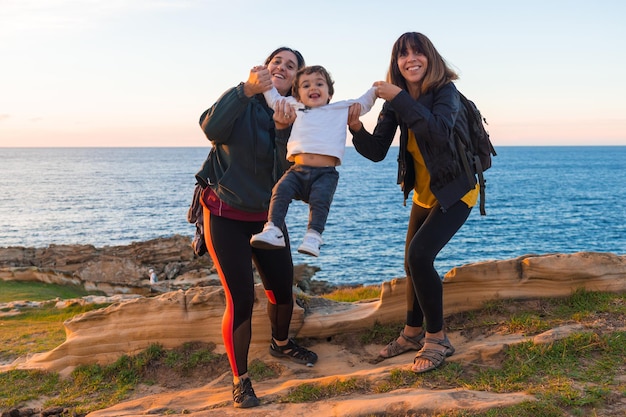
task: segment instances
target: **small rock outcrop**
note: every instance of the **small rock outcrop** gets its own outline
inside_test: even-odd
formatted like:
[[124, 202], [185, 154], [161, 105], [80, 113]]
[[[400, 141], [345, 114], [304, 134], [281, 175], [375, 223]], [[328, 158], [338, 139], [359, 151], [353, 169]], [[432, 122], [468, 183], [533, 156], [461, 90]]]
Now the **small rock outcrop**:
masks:
[[[0, 249], [0, 280], [25, 281], [37, 281], [53, 284], [82, 286], [89, 291], [98, 291], [110, 296], [121, 294], [134, 294], [145, 295], [168, 292], [172, 290], [186, 289], [192, 286], [207, 286], [220, 285], [211, 259], [208, 255], [198, 256], [192, 250], [190, 238], [178, 235], [171, 237], [133, 243], [126, 246], [115, 246], [99, 248], [89, 245], [53, 245], [43, 248], [9, 247]], [[311, 278], [319, 268], [305, 264], [294, 266], [294, 280], [301, 289], [310, 294], [319, 294], [334, 288], [323, 281], [311, 281]], [[155, 271], [159, 280], [157, 285], [150, 285], [149, 274], [150, 268]]]
[[178, 279], [183, 280], [191, 278], [206, 277], [215, 273], [210, 256], [196, 256], [192, 250], [190, 238], [178, 235], [171, 237], [133, 243], [129, 245], [97, 248], [91, 245], [53, 245], [43, 248], [32, 248], [18, 247], [0, 248], [0, 279], [7, 280], [41, 281], [51, 283], [81, 285], [90, 291], [101, 291], [109, 295], [121, 293], [131, 293], [146, 294], [150, 292], [149, 277], [149, 270], [153, 268], [161, 281]]

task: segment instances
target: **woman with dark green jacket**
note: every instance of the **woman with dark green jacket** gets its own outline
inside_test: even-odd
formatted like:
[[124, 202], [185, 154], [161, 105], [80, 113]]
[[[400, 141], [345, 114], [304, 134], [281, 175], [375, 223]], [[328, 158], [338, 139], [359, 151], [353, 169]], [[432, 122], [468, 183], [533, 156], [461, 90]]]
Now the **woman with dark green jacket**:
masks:
[[292, 109], [281, 101], [271, 110], [266, 103], [262, 93], [274, 86], [284, 96], [290, 95], [293, 80], [298, 69], [304, 66], [304, 60], [298, 51], [281, 46], [267, 58], [265, 65], [252, 68], [248, 80], [226, 91], [200, 118], [200, 125], [212, 147], [202, 168], [196, 175], [198, 183], [204, 187], [201, 197], [206, 245], [218, 273], [225, 292], [226, 306], [222, 323], [222, 336], [233, 374], [233, 392], [234, 406], [243, 408], [254, 407], [260, 404], [249, 379], [247, 365], [251, 334], [251, 319], [255, 297], [252, 261], [256, 267], [268, 298], [268, 313], [271, 324], [270, 352], [273, 356], [290, 359], [302, 364], [312, 365], [318, 359], [316, 354], [298, 345], [288, 337], [293, 308], [293, 265], [286, 227], [283, 231], [288, 245], [283, 249], [271, 250], [252, 248], [249, 243], [252, 235], [261, 232], [266, 221], [272, 188], [287, 166], [286, 153], [286, 139], [277, 139], [276, 130], [287, 131], [295, 117]]

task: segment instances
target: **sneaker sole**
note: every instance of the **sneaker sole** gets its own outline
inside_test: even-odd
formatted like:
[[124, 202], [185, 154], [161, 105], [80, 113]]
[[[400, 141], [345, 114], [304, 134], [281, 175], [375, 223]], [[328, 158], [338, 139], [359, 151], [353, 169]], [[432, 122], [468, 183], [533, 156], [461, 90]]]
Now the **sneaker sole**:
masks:
[[316, 257], [320, 256], [319, 255], [319, 253], [312, 252], [302, 248], [298, 248], [298, 250], [297, 251], [302, 254], [304, 254]]
[[258, 240], [256, 241], [251, 241], [250, 243], [252, 247], [260, 249], [281, 249], [285, 247], [285, 245], [279, 246], [280, 245], [275, 245], [268, 242]]
[[256, 398], [248, 398], [241, 403], [234, 403], [234, 407], [237, 408], [250, 408], [255, 407], [260, 405], [260, 401]]
[[270, 348], [270, 354], [275, 357], [278, 358], [284, 359], [285, 358], [302, 365], [306, 365], [308, 367], [313, 367], [318, 358], [313, 362], [298, 359], [291, 356], [287, 354], [280, 353], [275, 351]]

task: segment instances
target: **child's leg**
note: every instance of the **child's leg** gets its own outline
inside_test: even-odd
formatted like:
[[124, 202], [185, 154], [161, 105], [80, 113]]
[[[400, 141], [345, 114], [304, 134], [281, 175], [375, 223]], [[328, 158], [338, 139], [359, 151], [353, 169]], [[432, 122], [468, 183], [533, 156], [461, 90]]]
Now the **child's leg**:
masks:
[[300, 179], [300, 174], [296, 166], [294, 164], [288, 171], [287, 170], [273, 188], [270, 203], [268, 217], [268, 222], [273, 223], [276, 227], [281, 228], [284, 226], [285, 220], [289, 206], [293, 198], [296, 198], [300, 196], [302, 189], [302, 185]]
[[321, 235], [325, 228], [331, 203], [338, 183], [339, 174], [334, 167], [315, 168], [316, 173], [310, 185], [310, 193], [308, 197], [309, 210], [309, 217], [308, 228], [316, 231]]

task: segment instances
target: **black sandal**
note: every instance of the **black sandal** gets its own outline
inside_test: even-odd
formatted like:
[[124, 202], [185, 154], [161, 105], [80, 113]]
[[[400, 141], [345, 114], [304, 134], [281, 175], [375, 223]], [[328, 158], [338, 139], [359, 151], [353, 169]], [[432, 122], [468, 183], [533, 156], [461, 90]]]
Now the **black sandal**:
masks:
[[273, 338], [272, 339], [269, 351], [271, 355], [278, 358], [287, 358], [297, 363], [312, 366], [317, 362], [318, 358], [317, 354], [305, 348], [298, 345], [293, 339], [289, 339], [287, 344], [283, 346], [278, 346]]

